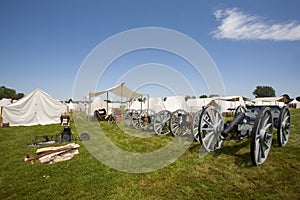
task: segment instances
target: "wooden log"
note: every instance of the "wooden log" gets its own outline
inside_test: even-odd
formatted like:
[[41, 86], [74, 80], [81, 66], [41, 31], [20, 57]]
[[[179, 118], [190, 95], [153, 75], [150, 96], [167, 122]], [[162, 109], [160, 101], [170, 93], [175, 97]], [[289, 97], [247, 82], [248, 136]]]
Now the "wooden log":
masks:
[[74, 155], [79, 153], [78, 150], [79, 149], [70, 149], [72, 150], [61, 152], [61, 153], [59, 152], [47, 155], [40, 158], [39, 159], [40, 162], [43, 163], [51, 163], [49, 164], [53, 163], [69, 160], [74, 157]]
[[48, 150], [38, 154], [38, 155], [30, 157], [26, 157], [25, 160], [26, 161], [32, 161], [36, 159], [38, 159], [45, 156], [55, 153], [61, 153], [65, 151], [68, 151], [74, 149], [74, 147], [77, 148], [80, 146], [78, 145], [74, 145], [76, 146], [70, 145], [66, 145], [66, 146], [55, 148], [57, 149], [52, 150]]
[[71, 143], [63, 146], [53, 147], [46, 147], [37, 149], [36, 152], [38, 154], [43, 153], [49, 151], [51, 151], [66, 147], [71, 146], [74, 148], [79, 148], [80, 146], [79, 144]]

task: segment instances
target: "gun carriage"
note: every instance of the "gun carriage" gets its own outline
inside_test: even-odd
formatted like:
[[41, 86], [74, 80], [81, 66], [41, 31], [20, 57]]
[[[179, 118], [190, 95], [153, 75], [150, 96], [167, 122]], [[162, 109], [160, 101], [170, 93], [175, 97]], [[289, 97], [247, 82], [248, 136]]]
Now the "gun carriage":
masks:
[[273, 137], [273, 128], [277, 129], [277, 139], [279, 147], [287, 144], [290, 133], [290, 110], [285, 106], [281, 108], [278, 106], [248, 106], [244, 107], [240, 106], [236, 109], [234, 119], [224, 123], [224, 120], [219, 110], [212, 106], [207, 106], [202, 112], [199, 119], [199, 125], [198, 129], [200, 142], [203, 148], [208, 152], [214, 151], [222, 147], [224, 140], [233, 140], [239, 141], [245, 138], [250, 138], [250, 152], [252, 164], [256, 166], [265, 162], [270, 151]]

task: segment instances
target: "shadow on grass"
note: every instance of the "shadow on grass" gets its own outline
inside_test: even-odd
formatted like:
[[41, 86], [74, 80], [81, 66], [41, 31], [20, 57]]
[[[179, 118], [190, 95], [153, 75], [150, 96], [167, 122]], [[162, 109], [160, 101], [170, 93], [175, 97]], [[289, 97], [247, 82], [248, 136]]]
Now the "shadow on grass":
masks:
[[235, 165], [239, 166], [237, 167], [249, 168], [253, 166], [251, 161], [249, 144], [250, 142], [249, 140], [245, 140], [237, 143], [233, 141], [229, 141], [230, 143], [229, 145], [225, 144], [227, 143], [226, 140], [224, 146], [217, 150], [213, 152], [208, 153], [202, 151], [205, 151], [201, 146], [199, 142], [194, 142], [188, 150], [192, 153], [196, 152], [201, 153], [201, 152], [205, 155], [211, 154], [211, 156], [216, 158], [220, 156], [225, 154], [226, 155], [234, 158]]
[[226, 141], [225, 140], [225, 145], [220, 149], [216, 151], [215, 152], [214, 156], [218, 157], [219, 156], [222, 154], [225, 154], [234, 158], [235, 162], [235, 163], [237, 166], [246, 168], [253, 167], [251, 160], [250, 154], [250, 150], [249, 146], [250, 140], [248, 139], [243, 140], [245, 141], [235, 142], [231, 141], [231, 145], [226, 145]]

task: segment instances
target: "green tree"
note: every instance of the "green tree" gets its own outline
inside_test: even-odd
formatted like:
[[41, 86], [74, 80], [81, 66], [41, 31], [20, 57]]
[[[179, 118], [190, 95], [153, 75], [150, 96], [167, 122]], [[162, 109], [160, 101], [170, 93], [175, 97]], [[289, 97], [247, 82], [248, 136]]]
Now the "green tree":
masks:
[[210, 97], [209, 98], [215, 97], [219, 97], [219, 95], [217, 94], [212, 94], [208, 96]]
[[275, 90], [270, 86], [256, 86], [256, 88], [253, 92], [253, 94], [256, 98], [261, 97], [275, 97]]
[[200, 95], [199, 98], [208, 98], [208, 96], [206, 95]]
[[185, 101], [187, 101], [189, 99], [196, 99], [196, 96], [192, 96], [186, 95], [185, 97]]
[[140, 103], [141, 102], [146, 101], [146, 97], [143, 98], [141, 97], [137, 99]]
[[17, 99], [17, 100], [25, 96], [24, 95], [23, 93], [15, 93], [17, 92], [13, 89], [7, 88], [5, 86], [1, 86], [0, 89], [0, 99], [5, 98]]
[[186, 100], [191, 99], [191, 96], [187, 95], [185, 97], [185, 101], [188, 101]]
[[293, 98], [292, 100], [288, 94], [283, 94], [282, 96], [286, 99], [284, 100], [286, 104], [287, 104], [293, 100]]

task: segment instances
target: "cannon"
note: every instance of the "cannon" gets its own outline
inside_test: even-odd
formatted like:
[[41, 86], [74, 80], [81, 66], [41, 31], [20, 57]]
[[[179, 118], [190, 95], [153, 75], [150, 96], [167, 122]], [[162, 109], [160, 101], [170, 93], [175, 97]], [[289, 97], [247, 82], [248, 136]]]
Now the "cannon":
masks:
[[170, 127], [171, 133], [175, 136], [184, 136], [189, 135], [193, 136], [193, 137], [195, 141], [199, 141], [198, 127], [199, 123], [199, 117], [202, 111], [203, 110], [200, 110], [194, 113], [190, 113], [182, 109], [181, 109], [174, 111], [171, 116], [170, 123]]
[[163, 104], [165, 109], [155, 114], [153, 125], [155, 133], [158, 135], [163, 135], [171, 133], [174, 136], [194, 136], [196, 141], [198, 137], [198, 119], [201, 111], [193, 112], [187, 112], [187, 110], [190, 110], [184, 98], [180, 96], [171, 96], [166, 99]]
[[158, 135], [163, 135], [171, 133], [174, 136], [191, 136], [193, 137], [195, 141], [199, 141], [198, 127], [199, 123], [199, 117], [202, 111], [200, 110], [194, 113], [192, 113], [188, 112], [183, 109], [179, 109], [171, 113], [170, 111], [166, 110], [161, 111], [155, 115], [153, 124], [155, 133]]
[[260, 165], [266, 161], [272, 145], [273, 133], [273, 128], [277, 129], [277, 140], [279, 146], [284, 146], [287, 144], [290, 134], [291, 120], [289, 108], [285, 106], [281, 108], [275, 105], [269, 106], [258, 106], [255, 105], [246, 107], [240, 106], [236, 108], [233, 120], [228, 121], [225, 123], [219, 110], [213, 106], [209, 106], [203, 109], [199, 117], [199, 124], [198, 128], [199, 140], [204, 150], [208, 152], [211, 152], [221, 148], [225, 140], [233, 140], [240, 141], [245, 138], [250, 138], [250, 152], [252, 164], [256, 166]]
[[154, 116], [155, 114], [153, 110], [149, 109], [146, 109], [142, 110], [134, 110], [132, 113], [131, 121], [132, 121], [133, 126], [137, 129], [149, 130], [153, 130], [153, 124]]
[[125, 125], [130, 126], [134, 125], [132, 123], [132, 116], [134, 112], [134, 109], [127, 109], [124, 114], [124, 121]]

